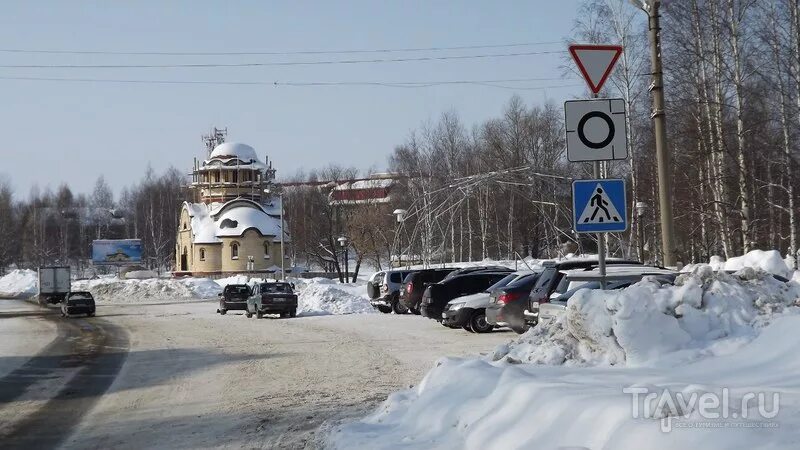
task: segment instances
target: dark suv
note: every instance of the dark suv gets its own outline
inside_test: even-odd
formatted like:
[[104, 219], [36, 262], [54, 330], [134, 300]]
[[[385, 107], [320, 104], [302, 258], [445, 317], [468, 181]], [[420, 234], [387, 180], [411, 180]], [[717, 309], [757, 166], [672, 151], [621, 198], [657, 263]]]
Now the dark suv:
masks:
[[[564, 275], [561, 271], [582, 269], [587, 270], [592, 270], [597, 268], [600, 263], [596, 260], [568, 260], [560, 262], [548, 262], [544, 263], [544, 270], [531, 291], [524, 308], [519, 310], [519, 318], [515, 315], [511, 320], [523, 320], [527, 325], [531, 326], [536, 324], [537, 320], [535, 316], [523, 314], [525, 309], [532, 310], [533, 301], [537, 305], [548, 302], [552, 293], [557, 291], [561, 292], [566, 290]], [[644, 265], [637, 261], [613, 259], [611, 260], [606, 260], [606, 265], [633, 265], [639, 266]]]
[[241, 310], [243, 311], [247, 309], [247, 298], [250, 296], [251, 290], [250, 286], [243, 284], [230, 284], [225, 286], [222, 293], [218, 294], [220, 298], [217, 312], [223, 316], [229, 310]]
[[478, 271], [446, 279], [441, 282], [429, 285], [424, 292], [420, 309], [423, 316], [442, 322], [442, 314], [448, 302], [454, 298], [477, 293], [482, 292], [508, 275], [508, 272], [482, 272]]
[[428, 285], [442, 281], [446, 276], [457, 269], [449, 268], [438, 268], [436, 269], [427, 269], [414, 272], [405, 277], [399, 296], [400, 302], [414, 314], [420, 314], [420, 305], [423, 294]]

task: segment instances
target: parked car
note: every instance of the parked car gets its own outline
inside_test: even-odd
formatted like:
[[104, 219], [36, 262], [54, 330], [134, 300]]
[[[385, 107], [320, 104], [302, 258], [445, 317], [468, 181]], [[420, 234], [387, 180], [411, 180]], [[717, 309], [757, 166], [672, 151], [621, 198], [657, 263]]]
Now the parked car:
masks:
[[269, 282], [254, 285], [251, 291], [251, 295], [247, 298], [246, 315], [249, 319], [254, 314], [260, 319], [266, 314], [280, 314], [281, 317], [295, 317], [297, 309], [297, 295], [293, 293], [293, 285], [285, 282]]
[[246, 284], [230, 284], [225, 286], [222, 293], [219, 294], [219, 307], [216, 312], [224, 316], [228, 310], [247, 310], [247, 300], [251, 293], [251, 287]]
[[408, 274], [404, 280], [399, 295], [399, 300], [402, 306], [406, 306], [413, 314], [420, 314], [420, 305], [423, 294], [428, 285], [442, 281], [445, 277], [456, 269], [450, 268], [438, 268], [434, 269], [429, 269], [421, 270]]
[[96, 311], [96, 307], [94, 299], [91, 293], [87, 291], [74, 291], [67, 294], [65, 298], [61, 303], [61, 313], [62, 317], [68, 317], [75, 314], [85, 314], [89, 317], [94, 316]]
[[372, 306], [379, 311], [383, 313], [389, 313], [393, 311], [398, 314], [405, 314], [409, 310], [399, 302], [399, 296], [403, 281], [407, 275], [416, 271], [412, 270], [389, 270], [375, 273], [370, 279], [367, 284], [367, 292]]
[[460, 327], [468, 331], [478, 333], [485, 333], [491, 331], [496, 326], [488, 323], [486, 319], [486, 309], [490, 303], [490, 297], [491, 293], [503, 288], [518, 281], [536, 273], [528, 270], [515, 272], [506, 276], [499, 281], [480, 293], [455, 298], [449, 301], [442, 314], [442, 324], [454, 328]]
[[534, 316], [539, 323], [553, 320], [565, 313], [568, 300], [581, 290], [588, 289], [618, 290], [626, 288], [640, 281], [647, 276], [663, 285], [674, 283], [678, 273], [667, 269], [649, 266], [643, 266], [639, 268], [618, 268], [624, 270], [617, 270], [613, 268], [605, 278], [605, 287], [602, 286], [600, 274], [595, 270], [590, 272], [580, 271], [570, 271], [566, 273], [564, 279], [569, 283], [566, 291], [562, 293], [554, 292], [547, 303], [533, 302], [525, 312], [525, 316]]
[[[537, 318], [533, 316], [524, 316], [525, 309], [530, 310], [533, 302], [546, 303], [554, 292], [562, 293], [567, 291], [568, 284], [563, 279], [566, 270], [581, 270], [590, 271], [598, 268], [599, 262], [593, 259], [569, 260], [557, 262], [543, 262], [544, 269], [531, 291], [528, 299], [522, 299], [522, 307], [508, 312], [514, 316], [506, 316], [504, 321], [520, 322], [525, 323], [525, 329], [537, 324]], [[613, 259], [606, 259], [606, 266], [640, 266], [644, 266], [640, 262], [631, 260]]]
[[485, 272], [479, 271], [450, 278], [438, 283], [429, 285], [424, 292], [420, 309], [423, 316], [436, 320], [441, 322], [444, 309], [448, 302], [455, 298], [477, 293], [482, 291], [501, 280], [508, 275], [508, 272]]
[[525, 323], [523, 316], [523, 312], [527, 305], [527, 300], [530, 293], [542, 273], [542, 269], [492, 292], [486, 310], [486, 319], [488, 324], [492, 326], [505, 326], [510, 328], [517, 333], [523, 333], [529, 328]]

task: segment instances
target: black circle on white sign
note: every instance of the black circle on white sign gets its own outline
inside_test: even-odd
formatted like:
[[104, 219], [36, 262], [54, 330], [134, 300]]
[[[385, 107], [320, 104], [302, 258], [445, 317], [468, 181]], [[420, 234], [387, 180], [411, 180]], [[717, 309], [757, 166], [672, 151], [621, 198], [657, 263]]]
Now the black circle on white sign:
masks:
[[[582, 117], [579, 122], [577, 128], [578, 137], [585, 146], [594, 149], [601, 149], [606, 147], [613, 140], [615, 133], [615, 128], [613, 122], [609, 116], [603, 112], [599, 111], [591, 111]], [[593, 118], [599, 118], [605, 121], [608, 127], [608, 134], [606, 138], [599, 142], [593, 142], [586, 137], [584, 130], [586, 123]]]

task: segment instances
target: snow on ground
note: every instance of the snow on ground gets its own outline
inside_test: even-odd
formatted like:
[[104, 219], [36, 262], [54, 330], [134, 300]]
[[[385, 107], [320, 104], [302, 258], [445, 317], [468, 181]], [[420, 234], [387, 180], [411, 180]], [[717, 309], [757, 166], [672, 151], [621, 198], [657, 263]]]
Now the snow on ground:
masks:
[[123, 280], [115, 277], [104, 277], [95, 279], [73, 281], [72, 290], [77, 291], [90, 291], [97, 302], [156, 302], [216, 298], [221, 291], [221, 287], [211, 279], [205, 278], [190, 278], [164, 279], [160, 278]]
[[21, 269], [17, 269], [12, 271], [0, 278], [0, 297], [8, 297], [29, 296], [37, 293], [38, 289], [38, 276], [37, 271]]
[[291, 279], [297, 288], [298, 298], [298, 315], [305, 315], [375, 313], [366, 295], [365, 283], [342, 284], [337, 281], [324, 278], [314, 278], [312, 279]]
[[[800, 284], [780, 282], [764, 271], [747, 267], [732, 275], [714, 272], [710, 265], [702, 265], [679, 277], [675, 286], [661, 286], [649, 279], [620, 291], [581, 291], [570, 300], [566, 314], [553, 323], [541, 324], [510, 344], [501, 345], [487, 358], [441, 359], [417, 387], [392, 394], [375, 413], [359, 421], [335, 427], [328, 436], [331, 448], [426, 449], [556, 448], [560, 446], [583, 448], [641, 449], [644, 442], [652, 449], [693, 448], [796, 448], [800, 438], [797, 421], [800, 416], [800, 361], [795, 354], [800, 341], [800, 309], [796, 306], [800, 293]], [[779, 395], [777, 416], [773, 394]], [[741, 264], [753, 264], [744, 257]]]

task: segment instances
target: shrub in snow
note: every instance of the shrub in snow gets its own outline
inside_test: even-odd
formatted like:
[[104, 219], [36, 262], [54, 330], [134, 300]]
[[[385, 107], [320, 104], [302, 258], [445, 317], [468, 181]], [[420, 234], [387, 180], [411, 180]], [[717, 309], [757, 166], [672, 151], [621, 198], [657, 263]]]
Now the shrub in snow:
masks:
[[793, 306], [800, 295], [800, 285], [794, 282], [782, 283], [760, 269], [745, 268], [733, 275], [713, 271], [710, 265], [699, 265], [691, 272], [678, 277], [674, 286], [661, 287], [659, 283], [648, 278], [626, 289], [618, 291], [581, 290], [569, 301], [564, 315], [554, 322], [540, 324], [510, 344], [496, 348], [491, 359], [517, 363], [538, 363], [552, 365], [654, 365], [667, 354], [674, 353], [674, 358], [690, 360], [705, 355], [724, 354], [751, 340], [774, 313], [782, 312], [787, 306]]

